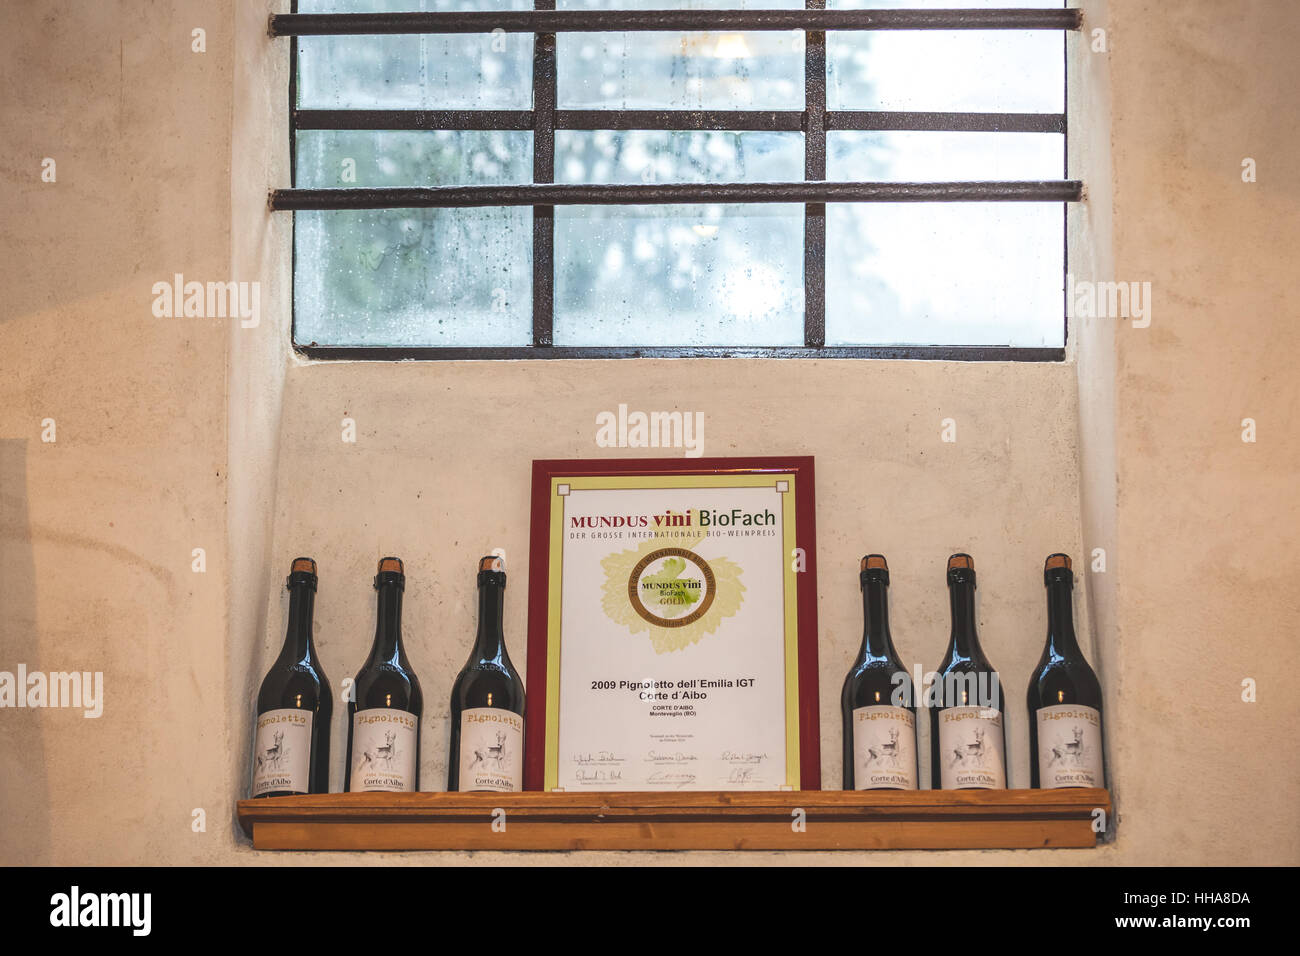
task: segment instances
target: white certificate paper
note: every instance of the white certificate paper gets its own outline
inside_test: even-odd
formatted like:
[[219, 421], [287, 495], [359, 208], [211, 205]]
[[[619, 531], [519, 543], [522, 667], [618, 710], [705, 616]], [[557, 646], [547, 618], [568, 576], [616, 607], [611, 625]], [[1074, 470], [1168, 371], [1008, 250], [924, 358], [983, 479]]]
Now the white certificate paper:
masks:
[[656, 488], [626, 477], [597, 476], [553, 482], [548, 660], [546, 789], [570, 791], [627, 790], [775, 790], [799, 787], [798, 686], [794, 475], [659, 476], [652, 481], [690, 486]]

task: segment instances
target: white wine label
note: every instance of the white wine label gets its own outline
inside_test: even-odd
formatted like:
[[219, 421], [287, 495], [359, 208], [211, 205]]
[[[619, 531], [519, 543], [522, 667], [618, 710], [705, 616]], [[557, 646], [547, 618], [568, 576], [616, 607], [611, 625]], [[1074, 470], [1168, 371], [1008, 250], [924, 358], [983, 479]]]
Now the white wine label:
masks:
[[463, 711], [461, 716], [460, 753], [458, 780], [458, 791], [487, 791], [510, 792], [522, 790], [524, 723], [523, 716], [497, 708], [471, 708]]
[[290, 708], [272, 710], [259, 714], [256, 720], [255, 747], [255, 760], [252, 791], [254, 797], [275, 792], [309, 793], [310, 751], [313, 713], [307, 710]]
[[393, 709], [373, 708], [357, 712], [353, 717], [352, 763], [349, 792], [385, 791], [390, 792], [412, 792], [416, 790], [417, 746], [417, 717], [409, 712]]
[[939, 754], [942, 789], [1001, 789], [1006, 788], [1002, 713], [996, 709], [974, 706], [959, 706], [939, 711]]
[[916, 732], [914, 715], [907, 709], [885, 705], [873, 705], [856, 708], [853, 712], [854, 778], [855, 789], [892, 789], [917, 790]]
[[1096, 709], [1081, 705], [1055, 705], [1039, 709], [1036, 716], [1037, 723], [1039, 780], [1040, 788], [1049, 789], [1071, 787], [1103, 787], [1101, 728], [1100, 714]]

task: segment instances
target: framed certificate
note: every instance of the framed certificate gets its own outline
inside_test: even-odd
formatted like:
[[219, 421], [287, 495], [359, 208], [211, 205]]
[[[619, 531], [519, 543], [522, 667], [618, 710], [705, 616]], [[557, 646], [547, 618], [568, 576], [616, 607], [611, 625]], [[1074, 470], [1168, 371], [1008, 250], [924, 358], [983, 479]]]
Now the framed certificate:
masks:
[[532, 790], [599, 791], [821, 789], [817, 684], [814, 477], [812, 457], [533, 461], [528, 628], [528, 693], [525, 787]]

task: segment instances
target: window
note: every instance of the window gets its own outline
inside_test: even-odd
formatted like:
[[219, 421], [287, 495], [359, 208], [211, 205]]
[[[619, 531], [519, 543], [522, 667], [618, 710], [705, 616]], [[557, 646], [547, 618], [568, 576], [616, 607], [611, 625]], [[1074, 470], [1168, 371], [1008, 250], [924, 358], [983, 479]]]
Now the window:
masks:
[[961, 8], [915, 0], [754, 0], [704, 0], [710, 9], [690, 9], [683, 0], [610, 0], [474, 0], [372, 0], [299, 0], [294, 13], [271, 17], [271, 34], [294, 37], [291, 100], [292, 188], [274, 190], [271, 205], [295, 215], [294, 342], [315, 357], [430, 358], [692, 355], [1061, 359], [1064, 351], [1065, 208], [1082, 186], [1065, 178], [1065, 31], [1079, 28], [1078, 11], [985, 0]]

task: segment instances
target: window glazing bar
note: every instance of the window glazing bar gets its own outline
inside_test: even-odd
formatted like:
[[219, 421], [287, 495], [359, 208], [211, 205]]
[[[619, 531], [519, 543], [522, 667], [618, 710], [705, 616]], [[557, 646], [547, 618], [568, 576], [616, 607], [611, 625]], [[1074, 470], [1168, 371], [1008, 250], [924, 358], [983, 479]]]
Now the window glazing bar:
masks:
[[743, 10], [545, 10], [357, 13], [321, 14], [272, 14], [269, 20], [270, 36], [489, 33], [495, 31], [531, 33], [665, 31], [906, 30], [1079, 30], [1082, 16], [1077, 8], [1019, 9]]
[[[804, 131], [805, 111], [768, 111], [561, 109], [555, 111], [555, 128], [567, 130], [655, 130], [686, 131], [709, 130], [795, 132]], [[293, 110], [293, 127], [302, 130], [533, 130], [535, 121], [532, 110], [303, 109]], [[901, 131], [986, 131], [1064, 133], [1065, 116], [1053, 113], [990, 113], [827, 110], [824, 114], [826, 130]]]
[[[556, 37], [553, 33], [540, 33], [534, 39], [532, 128], [533, 132], [533, 183], [550, 185], [554, 180], [554, 149], [557, 82]], [[533, 258], [532, 297], [533, 323], [532, 346], [542, 349], [550, 347], [553, 339], [554, 307], [554, 205], [540, 204], [533, 207]], [[554, 10], [555, 0], [534, 0], [535, 9]]]
[[804, 181], [780, 183], [592, 184], [563, 184], [479, 185], [424, 187], [276, 189], [271, 192], [269, 202], [272, 210], [345, 210], [399, 208], [441, 208], [548, 205], [612, 205], [736, 203], [913, 202], [1078, 202], [1082, 196], [1082, 183], [1076, 180], [1050, 181], [929, 182], [917, 183]]
[[710, 358], [898, 359], [960, 361], [1020, 361], [1029, 362], [1064, 361], [1064, 348], [1040, 347], [923, 345], [907, 346], [743, 347], [739, 346], [585, 347], [484, 346], [480, 347], [418, 346], [337, 346], [297, 345], [296, 351], [311, 359], [361, 361], [539, 359]]
[[1065, 114], [1050, 113], [909, 112], [895, 111], [838, 110], [826, 112], [826, 126], [829, 130], [883, 131], [1012, 132], [1064, 133], [1066, 129]]
[[[803, 121], [805, 159], [804, 180], [810, 182], [824, 181], [826, 177], [827, 130], [826, 51], [826, 32], [818, 30], [810, 30], [805, 32], [805, 105]], [[825, 342], [825, 272], [826, 202], [807, 202], [804, 211], [804, 346], [821, 347]], [[825, 0], [805, 0], [805, 9], [815, 11], [825, 10]]]

